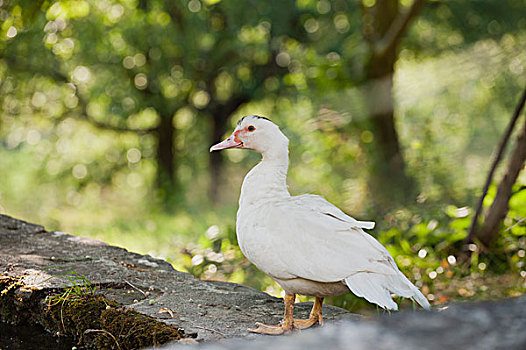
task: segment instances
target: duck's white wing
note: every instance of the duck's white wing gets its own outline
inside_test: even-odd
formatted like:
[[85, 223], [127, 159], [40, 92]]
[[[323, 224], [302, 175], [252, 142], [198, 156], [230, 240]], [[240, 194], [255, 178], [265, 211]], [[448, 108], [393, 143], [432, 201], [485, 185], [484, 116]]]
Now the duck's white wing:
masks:
[[346, 215], [334, 206], [317, 196], [299, 196], [275, 203], [264, 210], [265, 221], [261, 224], [267, 234], [275, 253], [283, 263], [278, 265], [286, 268], [288, 274], [320, 282], [331, 282], [340, 281], [358, 272], [365, 271], [389, 274], [397, 272], [393, 268], [394, 261], [385, 248], [361, 229], [362, 223]]
[[400, 272], [388, 251], [374, 238], [362, 230], [362, 228], [373, 227], [374, 223], [357, 221], [340, 210], [319, 196], [307, 195], [306, 196], [292, 197], [267, 208], [265, 230], [268, 234], [268, 239], [272, 239], [273, 255], [280, 261], [275, 261], [268, 273], [275, 276], [294, 276], [321, 282], [345, 281], [353, 293], [388, 309], [397, 309], [396, 305], [390, 297], [391, 292], [406, 297], [413, 298], [423, 306], [428, 306], [426, 299], [411, 282]]
[[349, 216], [337, 207], [319, 195], [306, 194], [298, 196], [291, 197], [291, 202], [293, 202], [295, 206], [299, 206], [317, 213], [322, 213], [331, 216], [335, 218], [353, 225], [353, 227], [357, 227], [365, 229], [373, 229], [375, 225], [375, 222], [369, 221], [359, 221]]

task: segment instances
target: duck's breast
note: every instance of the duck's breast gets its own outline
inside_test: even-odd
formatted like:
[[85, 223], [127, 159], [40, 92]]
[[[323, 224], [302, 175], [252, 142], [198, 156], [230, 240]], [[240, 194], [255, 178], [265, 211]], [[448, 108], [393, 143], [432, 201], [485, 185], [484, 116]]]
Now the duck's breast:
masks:
[[282, 234], [277, 230], [273, 230], [268, 225], [269, 220], [268, 216], [271, 215], [273, 204], [272, 202], [267, 202], [263, 204], [240, 207], [237, 214], [236, 229], [237, 237], [239, 246], [244, 255], [255, 265], [261, 270], [272, 277], [287, 279], [297, 277], [287, 272], [286, 258], [278, 255], [275, 243], [281, 241], [276, 236]]

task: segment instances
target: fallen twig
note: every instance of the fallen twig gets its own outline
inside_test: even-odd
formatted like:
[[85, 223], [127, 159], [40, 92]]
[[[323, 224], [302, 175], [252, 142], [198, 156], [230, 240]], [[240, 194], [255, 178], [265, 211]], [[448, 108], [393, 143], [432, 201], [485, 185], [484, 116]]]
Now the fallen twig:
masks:
[[125, 282], [134, 289], [138, 291], [144, 295], [146, 298], [147, 294], [146, 293], [137, 287], [133, 285], [133, 284], [126, 280], [123, 281]]
[[107, 331], [108, 330], [98, 329], [87, 329], [84, 333], [84, 334], [95, 333], [103, 333], [111, 336], [111, 337], [115, 342], [117, 346], [118, 349], [121, 350], [121, 348], [117, 340], [114, 335]]
[[509, 231], [511, 229], [522, 222], [526, 220], [526, 217], [525, 217], [521, 219], [511, 226], [505, 229], [505, 232]]
[[192, 324], [192, 327], [209, 331], [220, 334], [220, 335], [224, 337], [228, 336], [226, 334], [214, 329], [209, 328], [202, 326], [200, 326]]

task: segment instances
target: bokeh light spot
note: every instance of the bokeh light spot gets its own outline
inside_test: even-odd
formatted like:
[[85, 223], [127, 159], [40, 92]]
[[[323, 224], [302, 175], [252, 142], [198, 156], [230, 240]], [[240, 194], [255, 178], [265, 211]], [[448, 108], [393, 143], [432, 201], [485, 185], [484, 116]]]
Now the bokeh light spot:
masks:
[[375, 6], [376, 2], [376, 0], [362, 0], [362, 3], [364, 7], [371, 7]]
[[11, 39], [12, 38], [14, 38], [17, 34], [18, 33], [17, 29], [13, 26], [11, 26], [7, 31], [6, 36]]
[[146, 88], [148, 84], [148, 80], [145, 74], [141, 73], [140, 73], [136, 75], [134, 79], [135, 87], [136, 85], [137, 89], [142, 90], [146, 89]]
[[141, 151], [136, 148], [132, 148], [127, 151], [127, 158], [128, 162], [133, 163], [137, 163], [141, 160], [142, 154], [141, 156]]
[[82, 179], [86, 177], [88, 172], [86, 166], [83, 164], [78, 164], [74, 166], [72, 170], [72, 174], [75, 178], [80, 179]]
[[331, 3], [327, 0], [320, 0], [316, 6], [317, 10], [320, 14], [324, 14], [328, 13], [331, 9]]
[[85, 83], [89, 81], [91, 77], [91, 74], [90, 69], [84, 66], [77, 66], [74, 70], [72, 74], [72, 77], [75, 82], [80, 83]]
[[39, 143], [41, 139], [41, 135], [39, 131], [37, 130], [31, 129], [33, 130], [29, 130], [26, 137], [26, 142], [31, 145], [35, 145]]
[[135, 65], [135, 63], [134, 58], [130, 56], [126, 56], [123, 60], [123, 64], [124, 68], [128, 69], [132, 69]]
[[202, 264], [204, 261], [204, 257], [202, 255], [198, 254], [194, 256], [193, 256], [191, 260], [192, 265], [196, 266]]
[[309, 33], [313, 33], [319, 30], [319, 25], [318, 21], [313, 18], [310, 18], [305, 21], [304, 26], [305, 30]]
[[133, 58], [134, 62], [137, 67], [139, 67], [143, 66], [146, 62], [146, 58], [144, 54], [140, 53], [137, 53]]
[[201, 109], [207, 106], [210, 100], [210, 96], [209, 93], [203, 90], [200, 90], [195, 93], [192, 98], [192, 102], [196, 108]]
[[374, 140], [374, 136], [372, 132], [368, 130], [364, 130], [361, 134], [361, 139], [363, 143], [370, 143]]
[[287, 67], [289, 64], [291, 59], [289, 54], [285, 52], [280, 52], [276, 57], [276, 62], [279, 66], [283, 67]]
[[219, 235], [220, 231], [218, 226], [216, 225], [212, 225], [206, 230], [205, 235], [208, 239], [213, 240], [215, 240]]
[[112, 6], [108, 16], [110, 20], [111, 21], [115, 23], [116, 22], [123, 16], [124, 12], [124, 8], [122, 5], [118, 4]]
[[39, 108], [43, 107], [46, 104], [47, 100], [47, 96], [43, 93], [38, 91], [34, 93], [31, 100], [31, 104], [35, 107]]
[[350, 25], [347, 16], [344, 14], [339, 14], [334, 17], [333, 22], [336, 29], [339, 33], [345, 33], [350, 29]]
[[188, 7], [190, 11], [196, 13], [194, 12], [199, 12], [201, 9], [201, 2], [198, 0], [192, 0], [188, 3]]

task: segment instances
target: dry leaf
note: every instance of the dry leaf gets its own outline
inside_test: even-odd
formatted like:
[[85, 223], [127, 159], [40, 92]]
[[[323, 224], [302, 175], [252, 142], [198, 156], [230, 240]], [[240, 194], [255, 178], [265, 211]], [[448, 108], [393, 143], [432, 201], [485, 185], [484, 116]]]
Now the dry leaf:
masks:
[[164, 313], [169, 313], [171, 318], [175, 317], [174, 316], [174, 314], [172, 310], [168, 308], [161, 308], [158, 312], [159, 314]]

